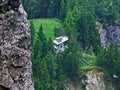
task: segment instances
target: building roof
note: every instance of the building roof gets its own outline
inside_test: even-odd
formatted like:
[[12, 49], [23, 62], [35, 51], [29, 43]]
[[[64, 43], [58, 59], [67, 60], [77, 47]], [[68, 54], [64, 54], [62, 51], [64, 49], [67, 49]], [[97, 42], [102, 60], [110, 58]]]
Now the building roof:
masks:
[[59, 44], [60, 44], [68, 40], [68, 37], [64, 36], [62, 36], [55, 38], [55, 40], [53, 42], [58, 45]]

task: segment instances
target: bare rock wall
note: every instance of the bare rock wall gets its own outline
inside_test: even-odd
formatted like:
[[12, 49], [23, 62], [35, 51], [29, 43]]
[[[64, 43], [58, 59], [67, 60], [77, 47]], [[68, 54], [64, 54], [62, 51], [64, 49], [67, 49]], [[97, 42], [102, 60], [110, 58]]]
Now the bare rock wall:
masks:
[[30, 49], [29, 51], [30, 45], [30, 29], [29, 24], [27, 20], [27, 15], [22, 6], [21, 2], [18, 0], [0, 0], [0, 90], [34, 90], [32, 76], [32, 65], [30, 55]]

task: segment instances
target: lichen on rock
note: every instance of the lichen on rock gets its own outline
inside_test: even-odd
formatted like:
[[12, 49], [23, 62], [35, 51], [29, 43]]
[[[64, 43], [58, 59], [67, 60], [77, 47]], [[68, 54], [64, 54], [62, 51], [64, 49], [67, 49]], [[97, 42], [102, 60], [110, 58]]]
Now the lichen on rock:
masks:
[[30, 29], [29, 24], [27, 20], [27, 15], [23, 8], [20, 0], [0, 0], [0, 90], [34, 90], [32, 78], [32, 65], [30, 55], [30, 49], [29, 51], [30, 45]]

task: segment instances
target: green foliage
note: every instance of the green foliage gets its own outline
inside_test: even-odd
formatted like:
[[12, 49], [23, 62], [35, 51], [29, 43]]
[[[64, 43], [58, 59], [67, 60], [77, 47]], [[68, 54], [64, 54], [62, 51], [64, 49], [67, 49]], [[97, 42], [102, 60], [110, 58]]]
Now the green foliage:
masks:
[[56, 76], [56, 72], [57, 66], [56, 60], [52, 53], [50, 52], [46, 55], [45, 59], [47, 63], [47, 66], [48, 72], [50, 76], [50, 81], [52, 84]]
[[38, 39], [37, 39], [33, 47], [32, 48], [33, 53], [32, 51], [33, 55], [34, 53], [33, 57], [36, 58], [40, 57], [42, 55], [42, 51], [41, 53], [43, 45], [41, 41]]
[[50, 0], [48, 11], [47, 14], [48, 12], [48, 17], [51, 18], [51, 17], [58, 18], [60, 11], [61, 4], [61, 0]]
[[69, 38], [68, 47], [69, 47], [66, 51], [67, 53], [72, 52], [82, 51], [82, 49], [81, 45], [77, 42], [78, 32], [74, 30], [66, 30], [66, 33], [69, 35], [66, 35], [70, 37]]
[[[95, 17], [93, 14], [89, 14], [93, 16], [98, 20], [103, 23], [110, 23], [108, 24], [118, 23], [120, 21], [119, 16], [120, 18], [120, 12], [119, 8], [120, 4], [119, 5], [120, 1], [120, 0], [114, 0], [116, 1], [110, 0], [103, 0], [99, 1], [93, 0], [56, 0], [58, 1], [54, 0], [29, 0], [29, 2], [26, 0], [22, 0], [23, 4], [24, 7], [28, 14], [28, 17], [31, 18], [59, 18], [63, 21], [65, 21], [65, 17], [66, 17], [69, 10], [71, 11], [75, 11], [76, 15], [74, 15], [79, 17], [77, 17], [78, 19], [81, 14], [85, 14], [80, 11], [84, 11], [85, 9], [85, 13], [88, 12], [92, 12], [90, 8], [93, 7], [94, 9]], [[76, 14], [79, 12], [79, 15]]]
[[[33, 45], [34, 54], [34, 58], [39, 58], [43, 57], [43, 55], [42, 51], [46, 52], [44, 50], [45, 46], [43, 45], [46, 45], [46, 39], [44, 33], [43, 35], [43, 30], [42, 25], [41, 25], [37, 34], [37, 39], [34, 46]], [[45, 52], [45, 54], [46, 54], [46, 53]]]
[[[76, 39], [74, 35], [76, 35], [76, 32], [73, 31], [69, 33], [69, 34], [71, 38], [70, 40], [71, 40], [70, 44], [73, 44], [69, 47], [71, 48], [67, 50], [66, 51], [62, 56], [61, 54], [56, 56], [55, 54], [54, 56], [53, 42], [51, 38], [50, 37], [48, 41], [46, 38], [44, 33], [44, 30], [42, 24], [39, 28], [38, 32], [37, 33], [37, 37], [35, 34], [36, 39], [33, 40], [35, 40], [33, 45], [31, 49], [32, 50], [32, 54], [35, 54], [32, 57], [33, 64], [33, 68], [35, 84], [35, 88], [38, 90], [55, 90], [55, 87], [58, 90], [65, 90], [64, 85], [64, 81], [66, 77], [67, 76], [73, 79], [75, 79], [71, 77], [78, 75], [79, 63], [79, 58], [78, 51], [80, 50], [78, 46], [79, 46]], [[57, 30], [60, 31], [59, 35], [64, 33], [64, 28], [63, 30], [59, 29]], [[73, 66], [72, 70], [70, 66], [71, 65]], [[69, 55], [67, 54], [71, 52], [71, 54]], [[71, 58], [70, 63], [69, 61], [70, 57]], [[69, 73], [69, 70], [71, 70], [71, 73]], [[57, 31], [56, 29], [56, 33], [58, 33]], [[74, 34], [71, 33], [75, 32], [74, 33]], [[66, 55], [67, 57], [64, 56]], [[55, 84], [58, 83], [57, 85]], [[70, 55], [72, 54], [72, 56]]]
[[54, 36], [57, 37], [65, 35], [65, 31], [64, 28], [56, 28], [55, 26], [54, 31]]
[[61, 5], [60, 9], [59, 18], [60, 20], [64, 21], [67, 13], [67, 6], [66, 8], [67, 4], [67, 0], [61, 0], [60, 5]]
[[30, 21], [30, 25], [31, 33], [31, 43], [32, 45], [30, 46], [33, 46], [35, 38], [34, 39], [35, 35], [35, 27], [32, 21]]
[[48, 72], [46, 60], [42, 59], [39, 61], [39, 71], [36, 72], [40, 72], [38, 74], [39, 76], [38, 77], [40, 81], [40, 85], [39, 83], [40, 87], [40, 90], [45, 90], [49, 88], [49, 83], [50, 79], [49, 72]]
[[78, 53], [74, 53], [70, 52], [67, 56], [66, 58], [65, 65], [65, 70], [68, 76], [73, 80], [74, 80], [78, 73], [79, 69], [79, 58], [77, 54]]
[[54, 49], [53, 45], [54, 47], [53, 41], [50, 37], [47, 43], [47, 47], [46, 45], [47, 49], [47, 53], [48, 52], [54, 53]]
[[37, 39], [40, 39], [44, 44], [46, 40], [46, 38], [44, 32], [43, 34], [43, 29], [42, 25], [41, 25], [37, 34], [38, 34], [37, 37]]
[[[100, 40], [99, 42], [99, 37], [98, 30], [95, 29], [96, 25], [95, 24], [96, 20], [94, 16], [95, 16], [94, 9], [93, 7], [89, 7], [89, 10], [84, 7], [81, 6], [80, 9], [81, 12], [79, 12], [77, 13], [77, 11], [73, 13], [76, 13], [79, 14], [79, 19], [78, 17], [75, 21], [75, 28], [77, 29], [78, 33], [78, 40], [77, 38], [78, 42], [80, 42], [84, 50], [89, 49], [91, 48], [89, 47], [93, 47], [93, 51], [96, 52], [97, 52], [98, 47]], [[95, 42], [97, 43], [94, 43]]]
[[[65, 74], [64, 76], [65, 68], [64, 70], [65, 66], [64, 68], [64, 62], [65, 62], [64, 58], [62, 54], [58, 54], [60, 55], [57, 55], [57, 60], [56, 61], [58, 66], [57, 71], [57, 80], [58, 80], [60, 84], [65, 84], [63, 82], [65, 79]], [[61, 86], [62, 85], [58, 86], [61, 87]]]
[[65, 21], [65, 25], [69, 28], [73, 28], [74, 24], [74, 18], [71, 11], [68, 11], [67, 14]]
[[116, 75], [120, 77], [119, 72], [120, 74], [120, 51], [118, 49], [116, 44], [115, 43], [111, 43], [107, 49], [102, 49], [101, 47], [100, 54], [99, 52], [97, 59], [98, 57], [97, 65], [104, 68], [110, 75], [112, 79], [113, 77], [113, 79], [115, 82], [113, 83], [117, 83], [118, 85], [118, 83], [120, 80], [120, 79], [115, 79], [114, 80], [113, 75]]
[[[56, 29], [64, 27], [63, 26], [63, 24], [57, 19], [31, 19], [28, 21], [32, 21], [35, 27], [34, 26], [35, 30], [35, 33], [37, 33], [39, 29], [40, 25], [42, 25], [43, 30], [44, 28], [43, 33], [44, 33], [46, 38], [47, 38], [48, 41], [50, 37], [53, 41], [54, 35], [54, 30], [56, 26]], [[36, 40], [36, 36], [34, 36], [35, 38]]]
[[[104, 68], [112, 77], [112, 74], [116, 74], [120, 77], [119, 73], [120, 63], [120, 52], [117, 48], [115, 44], [113, 43], [106, 49], [101, 48], [100, 45], [100, 41], [99, 37], [98, 30], [96, 30], [96, 21], [102, 22], [100, 23], [103, 24], [118, 24], [120, 21], [120, 10], [119, 8], [120, 4], [120, 0], [97, 0], [99, 1], [93, 0], [40, 0], [29, 0], [29, 2], [26, 0], [22, 0], [24, 6], [28, 14], [28, 18], [59, 18], [60, 20], [56, 19], [31, 19], [31, 41], [32, 45], [31, 46], [32, 56], [33, 66], [34, 76], [35, 86], [36, 90], [64, 90], [64, 83], [65, 79], [69, 77], [73, 80], [74, 80], [77, 74], [81, 73], [81, 71], [86, 70], [97, 67], [96, 64], [101, 68]], [[55, 56], [53, 45], [53, 41], [54, 37], [63, 36], [61, 35], [65, 35], [69, 37], [69, 41], [65, 43], [66, 47], [67, 47], [63, 53], [56, 55]], [[119, 78], [118, 80], [114, 80], [118, 83], [120, 81]], [[97, 60], [96, 58], [95, 54], [96, 56], [97, 54]], [[61, 19], [62, 22], [60, 22]]]
[[89, 65], [94, 66], [96, 65], [97, 58], [96, 57], [94, 54], [90, 55], [91, 54], [82, 53], [82, 57]]

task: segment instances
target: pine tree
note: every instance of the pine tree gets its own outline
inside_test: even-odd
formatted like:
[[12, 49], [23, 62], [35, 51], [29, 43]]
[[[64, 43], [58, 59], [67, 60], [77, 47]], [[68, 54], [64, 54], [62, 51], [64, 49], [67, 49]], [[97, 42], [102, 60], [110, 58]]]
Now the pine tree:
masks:
[[[48, 7], [49, 9], [50, 0], [31, 0], [36, 2], [37, 3], [33, 5], [35, 5], [34, 8], [35, 12], [34, 10], [35, 14], [34, 12], [36, 18], [40, 18], [41, 17], [46, 18], [47, 17]], [[32, 11], [31, 10], [31, 12], [32, 12]]]
[[67, 15], [65, 21], [65, 25], [69, 28], [73, 28], [74, 24], [74, 18], [72, 13], [73, 12], [69, 10], [67, 13]]
[[58, 18], [58, 16], [60, 12], [60, 4], [61, 0], [56, 0], [58, 1], [54, 0], [50, 0], [50, 3], [48, 9], [48, 17], [52, 18], [55, 17], [53, 18]]
[[44, 32], [43, 34], [43, 29], [42, 24], [39, 28], [39, 30], [37, 34], [37, 37], [40, 41], [41, 39], [41, 42], [45, 43], [46, 42], [46, 38]]
[[36, 33], [35, 32], [35, 27], [32, 21], [30, 21], [30, 25], [31, 33], [31, 46], [33, 46], [36, 34], [35, 36]]
[[49, 52], [46, 56], [45, 58], [47, 66], [48, 73], [50, 77], [50, 83], [54, 83], [53, 82], [56, 76], [56, 72], [57, 66], [55, 57], [53, 56], [51, 52]]
[[61, 0], [60, 4], [60, 8], [59, 19], [63, 21], [64, 21], [67, 13], [67, 0]]
[[33, 52], [32, 53], [34, 54], [33, 59], [40, 58], [39, 56], [42, 56], [42, 52], [43, 42], [42, 44], [41, 40], [37, 39], [35, 43], [33, 48]]
[[64, 86], [65, 74], [66, 73], [65, 70], [64, 65], [65, 67], [65, 59], [64, 59], [62, 54], [58, 54], [60, 55], [57, 55], [57, 60], [56, 61], [58, 66], [57, 71], [57, 78], [56, 76], [58, 83], [58, 90], [64, 90]]
[[50, 83], [48, 82], [50, 82], [50, 78], [48, 69], [47, 68], [47, 63], [45, 59], [40, 59], [39, 64], [39, 72], [38, 70], [39, 74], [40, 86], [41, 88], [38, 90], [48, 90], [49, 88]]
[[77, 53], [70, 52], [67, 56], [66, 59], [65, 66], [66, 64], [65, 68], [67, 75], [72, 79], [70, 80], [75, 80], [76, 75], [77, 76], [79, 69], [79, 61], [80, 63], [79, 58], [77, 54]]
[[[81, 45], [78, 43], [77, 39], [78, 35], [77, 31], [73, 30], [68, 30], [67, 35], [69, 37], [69, 41], [67, 42], [68, 48], [68, 50], [67, 48], [65, 52], [67, 53], [72, 52], [74, 52], [81, 51], [82, 49]], [[66, 29], [66, 31], [67, 31], [67, 30]]]
[[48, 90], [50, 85], [49, 81], [50, 83], [50, 78], [49, 73], [47, 68], [47, 64], [46, 60], [42, 59], [41, 60], [40, 56], [38, 56], [39, 58], [35, 59], [34, 58], [33, 65], [33, 70], [34, 74], [33, 72], [34, 76], [35, 88], [37, 90]]
[[47, 50], [47, 40], [44, 33], [43, 34], [43, 29], [42, 25], [41, 25], [37, 34], [37, 39], [40, 40], [42, 48], [41, 46], [41, 53], [42, 51], [41, 58], [42, 58], [46, 56], [48, 48]]
[[64, 28], [56, 28], [55, 26], [54, 31], [54, 36], [57, 37], [65, 35]]
[[[119, 72], [120, 74], [120, 51], [118, 49], [116, 44], [115, 43], [111, 43], [107, 49], [101, 49], [103, 48], [99, 49], [102, 51], [98, 54], [97, 65], [98, 65], [103, 68], [110, 74], [111, 78], [113, 78], [113, 75], [116, 75], [120, 77]], [[118, 81], [119, 83], [120, 79], [117, 79], [117, 83]]]
[[54, 49], [53, 45], [54, 47], [53, 41], [50, 37], [47, 43], [47, 50], [48, 48], [47, 52], [49, 52], [54, 53]]

